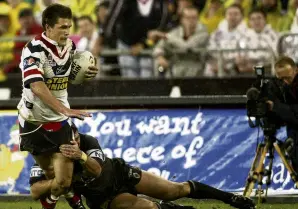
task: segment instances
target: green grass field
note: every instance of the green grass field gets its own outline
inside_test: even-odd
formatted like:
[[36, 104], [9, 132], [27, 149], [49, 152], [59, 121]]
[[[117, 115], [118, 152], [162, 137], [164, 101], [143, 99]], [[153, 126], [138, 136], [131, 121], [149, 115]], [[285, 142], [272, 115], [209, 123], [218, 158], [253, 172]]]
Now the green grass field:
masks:
[[[0, 209], [41, 209], [39, 202], [29, 201], [12, 201], [8, 202], [2, 201], [0, 203]], [[200, 201], [192, 201], [184, 200], [179, 202], [185, 205], [193, 205], [195, 208], [200, 209], [231, 209], [233, 208], [229, 206], [218, 202]], [[293, 209], [298, 208], [298, 204], [263, 204], [257, 208], [262, 209]], [[64, 201], [60, 201], [57, 206], [56, 209], [70, 209], [70, 207]]]

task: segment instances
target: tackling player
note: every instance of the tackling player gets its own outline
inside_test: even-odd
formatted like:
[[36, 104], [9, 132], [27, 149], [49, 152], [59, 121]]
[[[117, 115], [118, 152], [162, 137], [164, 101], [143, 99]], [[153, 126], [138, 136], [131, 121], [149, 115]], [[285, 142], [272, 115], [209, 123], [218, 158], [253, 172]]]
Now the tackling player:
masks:
[[[74, 44], [68, 37], [72, 23], [72, 13], [70, 8], [59, 4], [52, 4], [43, 11], [42, 18], [42, 25], [44, 29], [43, 33], [37, 36], [24, 47], [22, 53], [20, 67], [22, 71], [23, 87], [22, 97], [18, 105], [21, 141], [20, 142], [20, 149], [31, 153], [35, 160], [45, 172], [49, 179], [50, 177], [49, 172], [51, 163], [54, 171], [54, 178], [51, 185], [51, 193], [46, 199], [44, 203], [44, 208], [54, 208], [57, 200], [61, 194], [65, 193], [72, 181], [73, 163], [70, 159], [62, 155], [59, 151], [60, 144], [69, 144], [72, 139], [72, 131], [70, 125], [70, 118], [74, 117], [81, 119], [91, 116], [90, 114], [79, 110], [70, 109], [67, 90], [68, 82], [68, 77], [71, 71], [72, 57], [76, 48]], [[86, 77], [95, 77], [98, 70], [96, 67], [90, 66], [86, 73]]]
[[[62, 154], [71, 159], [75, 160], [73, 184], [75, 193], [84, 195], [86, 197], [88, 206], [92, 209], [140, 209], [159, 209], [180, 208], [184, 206], [173, 205], [166, 203], [156, 203], [146, 199], [137, 196], [137, 194], [143, 194], [155, 198], [168, 201], [175, 200], [184, 197], [195, 199], [216, 199], [235, 207], [243, 209], [251, 209], [255, 208], [254, 202], [248, 198], [219, 190], [196, 181], [189, 181], [181, 183], [172, 182], [161, 178], [155, 175], [131, 166], [125, 163], [123, 159], [119, 158], [110, 159], [106, 157], [100, 147], [96, 138], [88, 135], [80, 134], [75, 130], [76, 141], [71, 145], [61, 145], [60, 149]], [[46, 193], [49, 180], [37, 178], [31, 181], [31, 194], [36, 199], [40, 197], [42, 193]]]

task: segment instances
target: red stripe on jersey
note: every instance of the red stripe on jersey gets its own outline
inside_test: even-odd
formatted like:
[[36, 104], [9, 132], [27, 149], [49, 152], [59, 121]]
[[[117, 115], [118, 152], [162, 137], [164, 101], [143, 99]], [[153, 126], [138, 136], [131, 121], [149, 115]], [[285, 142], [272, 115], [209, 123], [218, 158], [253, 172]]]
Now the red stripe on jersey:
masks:
[[37, 40], [41, 40], [42, 36], [40, 33], [39, 35], [38, 35], [33, 39]]
[[28, 77], [29, 76], [34, 74], [38, 74], [41, 75], [41, 72], [40, 71], [36, 69], [32, 69], [32, 70], [25, 71], [24, 74], [24, 78]]
[[66, 55], [68, 50], [66, 50], [64, 54], [61, 56], [60, 57], [56, 46], [51, 43], [42, 37], [42, 35], [39, 35], [35, 37], [35, 40], [39, 40], [45, 44], [47, 48], [49, 48], [53, 53], [53, 54], [61, 59], [64, 59], [65, 55]]
[[57, 50], [56, 46], [49, 42], [41, 36], [40, 40], [45, 44], [47, 48], [48, 48], [52, 51], [55, 56], [60, 57]]

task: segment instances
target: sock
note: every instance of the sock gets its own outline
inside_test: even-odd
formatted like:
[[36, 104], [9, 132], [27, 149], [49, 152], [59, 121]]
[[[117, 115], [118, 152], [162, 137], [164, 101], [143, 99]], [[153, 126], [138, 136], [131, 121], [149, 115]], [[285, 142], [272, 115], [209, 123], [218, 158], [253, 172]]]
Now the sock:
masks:
[[52, 201], [56, 201], [60, 198], [55, 196], [56, 195], [51, 194], [48, 198]]
[[71, 191], [70, 191], [64, 195], [65, 197], [65, 198], [69, 199], [73, 197], [74, 195], [75, 194]]
[[68, 193], [64, 195], [67, 201], [71, 207], [75, 206], [79, 204], [80, 204], [81, 200], [80, 195], [76, 194], [73, 193], [73, 191], [69, 191]]
[[213, 199], [222, 201], [226, 203], [229, 203], [234, 194], [223, 191], [220, 190], [202, 183], [194, 181], [188, 181], [189, 184], [191, 189], [190, 193], [188, 196], [189, 198], [200, 199]]

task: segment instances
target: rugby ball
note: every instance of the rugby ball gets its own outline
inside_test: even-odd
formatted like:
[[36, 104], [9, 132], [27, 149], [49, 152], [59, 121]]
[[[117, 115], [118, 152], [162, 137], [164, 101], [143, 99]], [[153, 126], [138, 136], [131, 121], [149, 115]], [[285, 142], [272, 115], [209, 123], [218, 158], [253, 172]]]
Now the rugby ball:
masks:
[[87, 80], [89, 80], [85, 78], [85, 74], [89, 66], [95, 66], [96, 64], [95, 58], [94, 57], [91, 52], [87, 51], [77, 51], [73, 56], [72, 64], [71, 67], [71, 71], [69, 77], [69, 82], [72, 84], [80, 84]]

